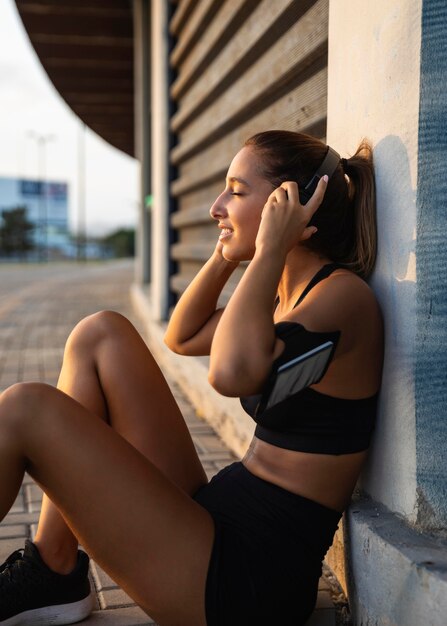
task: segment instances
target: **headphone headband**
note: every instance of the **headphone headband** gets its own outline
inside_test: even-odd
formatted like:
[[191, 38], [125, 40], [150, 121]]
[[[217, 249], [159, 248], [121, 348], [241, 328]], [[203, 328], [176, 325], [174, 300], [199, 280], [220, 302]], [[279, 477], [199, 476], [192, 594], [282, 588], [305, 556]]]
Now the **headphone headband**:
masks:
[[302, 190], [300, 188], [300, 200], [302, 204], [307, 203], [313, 194], [317, 186], [320, 179], [325, 175], [327, 175], [329, 179], [334, 172], [340, 161], [340, 155], [328, 145], [328, 150], [324, 159], [321, 164], [308, 183]]

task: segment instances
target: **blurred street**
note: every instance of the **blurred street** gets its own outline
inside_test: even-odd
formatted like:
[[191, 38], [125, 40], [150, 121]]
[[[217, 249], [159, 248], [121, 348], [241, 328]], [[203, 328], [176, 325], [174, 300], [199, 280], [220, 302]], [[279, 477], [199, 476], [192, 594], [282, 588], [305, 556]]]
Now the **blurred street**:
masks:
[[73, 326], [83, 317], [100, 309], [111, 308], [129, 315], [130, 309], [128, 293], [132, 279], [133, 263], [126, 260], [117, 262], [82, 264], [0, 264], [0, 391], [16, 382], [31, 380], [56, 384], [66, 338]]

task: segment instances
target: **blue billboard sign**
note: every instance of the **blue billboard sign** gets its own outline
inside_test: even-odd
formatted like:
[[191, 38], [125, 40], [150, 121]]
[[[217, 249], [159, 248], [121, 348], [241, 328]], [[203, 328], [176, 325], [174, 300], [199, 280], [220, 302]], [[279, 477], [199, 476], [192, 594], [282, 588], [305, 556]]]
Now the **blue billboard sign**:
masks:
[[27, 180], [19, 180], [20, 194], [25, 197], [39, 197], [43, 196], [54, 200], [67, 202], [67, 197], [68, 187], [66, 183], [58, 183]]

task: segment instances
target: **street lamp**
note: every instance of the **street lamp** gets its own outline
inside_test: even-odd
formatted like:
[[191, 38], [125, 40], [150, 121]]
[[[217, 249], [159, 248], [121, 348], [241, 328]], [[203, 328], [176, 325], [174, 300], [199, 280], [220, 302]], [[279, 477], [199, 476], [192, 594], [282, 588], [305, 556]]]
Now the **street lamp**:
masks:
[[38, 169], [39, 191], [38, 231], [38, 239], [40, 246], [40, 260], [48, 260], [47, 224], [48, 223], [47, 200], [46, 167], [46, 146], [48, 142], [53, 140], [57, 137], [53, 134], [40, 134], [32, 130], [28, 130], [27, 136], [36, 140], [38, 147]]

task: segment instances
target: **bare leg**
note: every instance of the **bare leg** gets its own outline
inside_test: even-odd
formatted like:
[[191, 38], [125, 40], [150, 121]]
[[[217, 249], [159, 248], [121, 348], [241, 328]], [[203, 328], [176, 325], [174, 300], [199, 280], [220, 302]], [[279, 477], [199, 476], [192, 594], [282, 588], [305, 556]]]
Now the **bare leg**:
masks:
[[[67, 342], [58, 387], [107, 423], [157, 466], [167, 477], [191, 495], [207, 480], [180, 411], [160, 370], [147, 347], [130, 322], [120, 315], [112, 312], [101, 312], [85, 319], [74, 329]], [[78, 542], [56, 507], [45, 494], [35, 542], [45, 562], [54, 570], [63, 574], [69, 573], [75, 565]]]
[[49, 386], [38, 384], [21, 384], [7, 390], [0, 396], [0, 520], [7, 513], [16, 496], [26, 469], [43, 488], [61, 512], [70, 527], [96, 560], [129, 594], [147, 612], [163, 626], [205, 626], [204, 599], [205, 583], [214, 534], [214, 525], [210, 515], [132, 446], [101, 420], [93, 418], [89, 411], [63, 393]]

